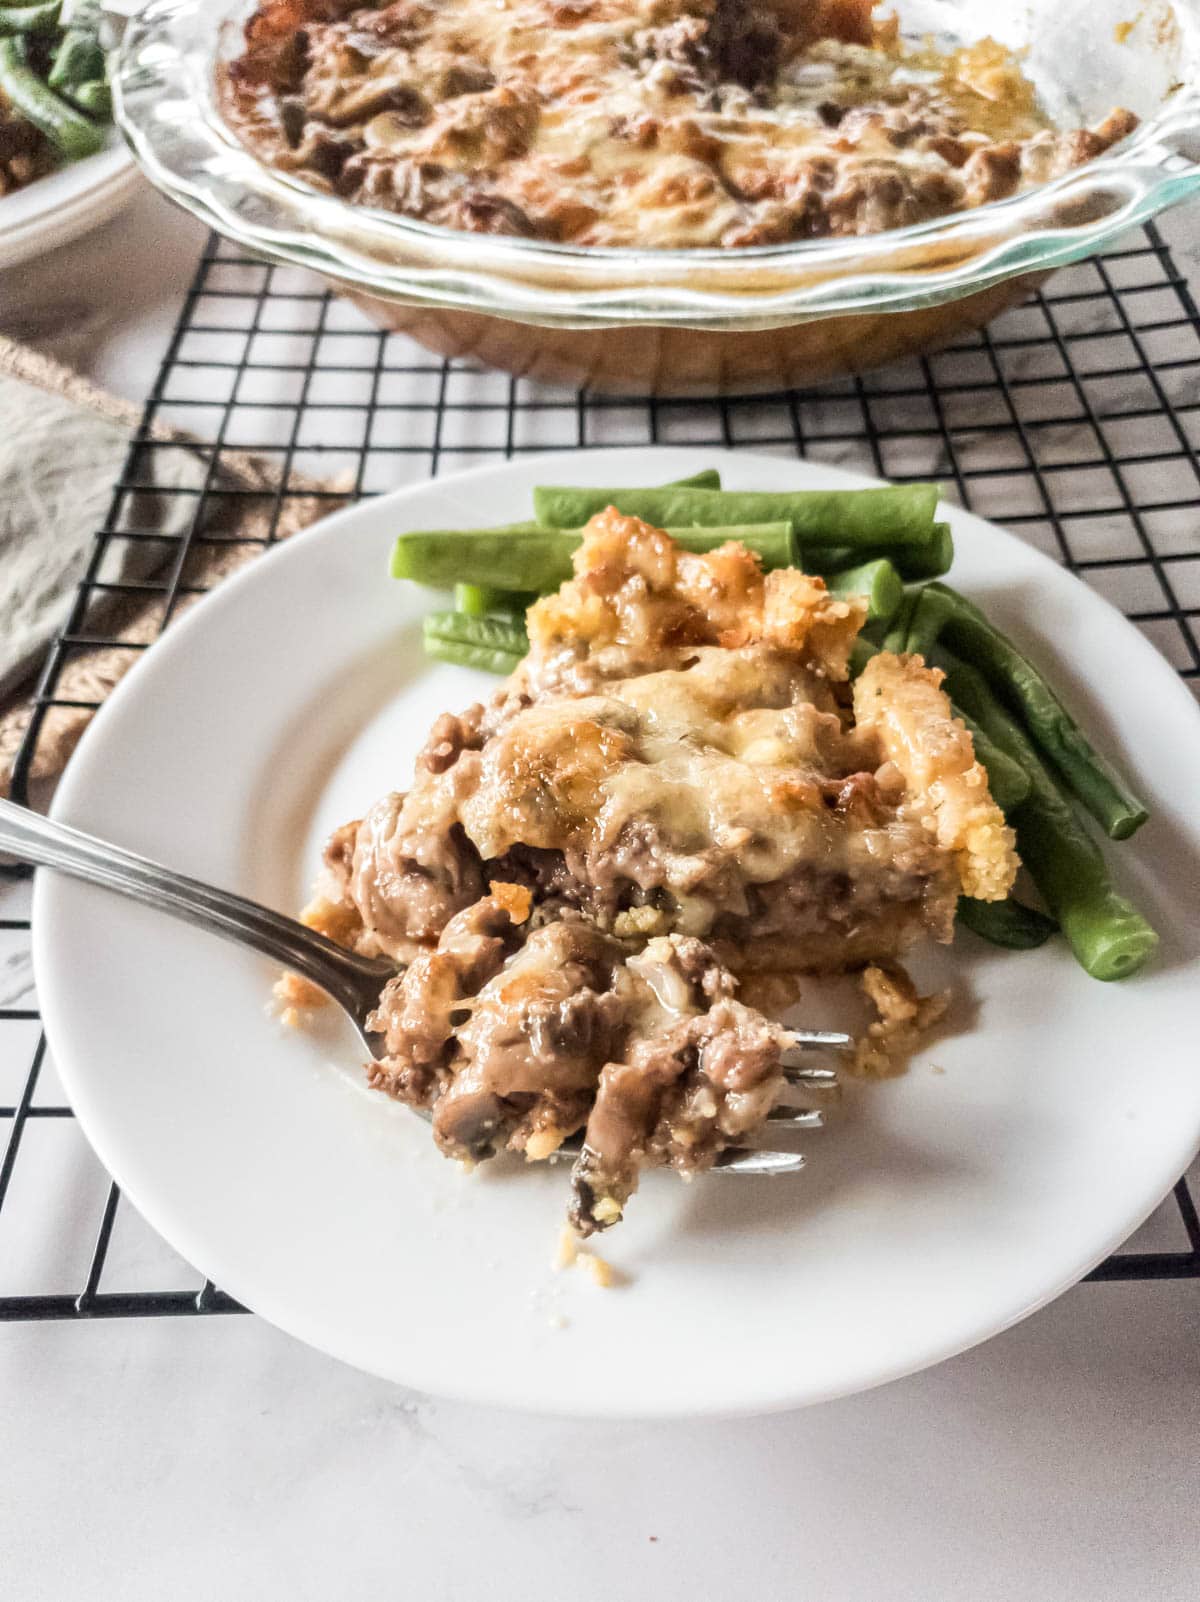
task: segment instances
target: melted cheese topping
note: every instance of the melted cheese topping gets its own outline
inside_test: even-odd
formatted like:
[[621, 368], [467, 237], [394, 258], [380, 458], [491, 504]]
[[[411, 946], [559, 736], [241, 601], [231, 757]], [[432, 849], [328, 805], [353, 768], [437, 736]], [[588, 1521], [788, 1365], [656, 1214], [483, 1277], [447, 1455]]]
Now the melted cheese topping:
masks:
[[948, 939], [959, 892], [1001, 899], [1017, 872], [1014, 846], [962, 723], [954, 719], [938, 675], [914, 657], [876, 656], [852, 690], [846, 661], [866, 614], [865, 598], [833, 598], [820, 579], [788, 569], [763, 575], [755, 556], [733, 544], [702, 556], [684, 552], [660, 531], [610, 510], [593, 519], [574, 558], [575, 578], [529, 610], [530, 655], [490, 704], [438, 722], [407, 794], [388, 796], [334, 839], [328, 854], [330, 902], [349, 901], [360, 924], [359, 949], [402, 953], [437, 936], [493, 882], [527, 886], [519, 916], [567, 916], [636, 943], [664, 934], [711, 937], [737, 970], [833, 968], [895, 955], [925, 932]]
[[267, 160], [353, 199], [457, 228], [529, 235], [586, 245], [731, 246], [880, 231], [1000, 197], [1098, 153], [1133, 126], [1127, 113], [1093, 133], [1055, 134], [1013, 58], [990, 39], [950, 55], [900, 42], [894, 22], [872, 24], [872, 0], [403, 0], [377, 7], [332, 0], [263, 0], [247, 27], [247, 50], [224, 80], [225, 110], [234, 126]]
[[[614, 849], [624, 829], [637, 820], [650, 820], [676, 859], [667, 878], [691, 877], [683, 859], [715, 852], [737, 858], [748, 880], [778, 879], [801, 856], [842, 857], [822, 799], [821, 780], [845, 768], [845, 740], [826, 687], [761, 646], [733, 652], [703, 647], [690, 668], [649, 673], [605, 685], [606, 694], [538, 704], [514, 718], [492, 741], [484, 754], [479, 790], [461, 805], [462, 822], [484, 856], [499, 856], [519, 843], [596, 855]], [[790, 691], [791, 699], [779, 708], [763, 704], [762, 682]], [[820, 695], [828, 710], [818, 711], [809, 693]]]
[[[981, 897], [1004, 896], [1016, 871], [1012, 836], [994, 803], [964, 727], [953, 718], [939, 678], [916, 658], [877, 657], [854, 689], [857, 726], [852, 726], [833, 687], [846, 676], [845, 656], [864, 619], [863, 604], [832, 600], [820, 580], [788, 571], [763, 576], [746, 552], [694, 556], [680, 551], [658, 531], [610, 511], [593, 520], [576, 560], [577, 578], [530, 612], [532, 651], [523, 680], [540, 685], [537, 700], [506, 718], [482, 751], [472, 791], [459, 799], [458, 818], [483, 858], [496, 858], [521, 845], [565, 852], [589, 882], [620, 874], [645, 888], [665, 887], [688, 914], [675, 925], [697, 934], [738, 900], [738, 886], [774, 883], [805, 867], [822, 877], [934, 877], [941, 862], [953, 857], [962, 890]], [[591, 671], [590, 693], [556, 693], [555, 674], [579, 684], [580, 652]], [[736, 616], [739, 644], [723, 647], [707, 641], [728, 635]], [[621, 672], [630, 658], [640, 667], [647, 656], [666, 665]]]

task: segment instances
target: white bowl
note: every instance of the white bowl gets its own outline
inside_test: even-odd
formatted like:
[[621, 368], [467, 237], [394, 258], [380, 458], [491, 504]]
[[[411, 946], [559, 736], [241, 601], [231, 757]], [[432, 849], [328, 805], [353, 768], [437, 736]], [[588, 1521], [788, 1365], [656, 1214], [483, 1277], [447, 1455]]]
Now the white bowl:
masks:
[[128, 203], [139, 180], [138, 169], [128, 149], [114, 131], [106, 149], [82, 161], [71, 164], [0, 199], [0, 269], [9, 268], [43, 254], [86, 233], [112, 218]]

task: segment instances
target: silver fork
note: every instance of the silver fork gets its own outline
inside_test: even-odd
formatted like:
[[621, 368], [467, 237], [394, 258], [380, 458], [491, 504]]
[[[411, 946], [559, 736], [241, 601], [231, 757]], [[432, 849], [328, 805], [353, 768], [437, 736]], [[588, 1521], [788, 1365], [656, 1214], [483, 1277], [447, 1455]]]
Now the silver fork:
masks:
[[[259, 952], [320, 987], [347, 1015], [372, 1058], [385, 1055], [384, 1036], [367, 1026], [385, 984], [399, 971], [392, 961], [356, 955], [296, 921], [245, 898], [178, 873], [137, 854], [0, 799], [0, 851], [36, 866], [51, 868], [125, 896]], [[834, 1070], [804, 1063], [811, 1052], [846, 1050], [852, 1043], [849, 1036], [834, 1032], [792, 1030], [784, 1069], [787, 1082], [810, 1098], [837, 1094], [838, 1076]], [[730, 1146], [720, 1157], [716, 1171], [758, 1175], [794, 1172], [804, 1164], [801, 1152]], [[816, 1129], [825, 1121], [819, 1108], [779, 1105], [768, 1115], [771, 1130]], [[580, 1148], [578, 1136], [554, 1154], [573, 1158]]]

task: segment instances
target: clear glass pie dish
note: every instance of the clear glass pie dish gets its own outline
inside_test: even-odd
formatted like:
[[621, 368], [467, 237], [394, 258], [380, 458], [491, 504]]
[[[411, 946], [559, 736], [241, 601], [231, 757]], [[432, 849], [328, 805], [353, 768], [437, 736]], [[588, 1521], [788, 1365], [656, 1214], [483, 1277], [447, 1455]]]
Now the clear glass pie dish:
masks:
[[1114, 105], [1129, 107], [1142, 121], [1134, 134], [1104, 156], [1024, 193], [925, 223], [871, 235], [734, 249], [641, 250], [570, 246], [516, 237], [456, 231], [345, 201], [268, 166], [239, 141], [221, 118], [216, 87], [221, 64], [237, 54], [253, 0], [153, 0], [126, 28], [115, 78], [117, 120], [148, 177], [175, 201], [255, 254], [315, 270], [383, 325], [406, 333], [428, 347], [541, 379], [633, 393], [712, 394], [778, 388], [863, 369], [938, 346], [988, 321], [1053, 270], [1102, 249], [1131, 227], [1200, 191], [1200, 0], [896, 0], [902, 34], [952, 48], [990, 36], [1016, 51], [1050, 113], [1065, 127], [1098, 123]]

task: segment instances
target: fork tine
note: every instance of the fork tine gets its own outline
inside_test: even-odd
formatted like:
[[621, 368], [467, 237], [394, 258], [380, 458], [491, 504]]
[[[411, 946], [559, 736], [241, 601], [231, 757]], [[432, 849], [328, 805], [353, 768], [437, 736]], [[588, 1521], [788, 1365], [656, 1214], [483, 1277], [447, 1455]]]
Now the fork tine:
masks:
[[[729, 1146], [718, 1155], [712, 1168], [705, 1171], [715, 1173], [767, 1176], [797, 1172], [806, 1164], [803, 1153], [738, 1146]], [[550, 1155], [549, 1162], [573, 1160], [579, 1153], [579, 1142], [576, 1136]]]
[[835, 1070], [811, 1067], [790, 1066], [785, 1063], [782, 1073], [789, 1085], [802, 1087], [814, 1090], [833, 1090], [839, 1087], [839, 1076]]
[[821, 1129], [825, 1123], [825, 1116], [821, 1111], [777, 1105], [769, 1113], [766, 1120], [768, 1124], [798, 1129]]
[[843, 1032], [810, 1030], [790, 1030], [788, 1034], [788, 1051], [836, 1050], [841, 1051], [853, 1049], [854, 1043], [853, 1037]]
[[[710, 1172], [756, 1174], [791, 1173], [803, 1167], [805, 1159], [801, 1153], [766, 1149], [743, 1145], [728, 1146], [718, 1155]], [[777, 1108], [768, 1117], [767, 1122], [795, 1129], [815, 1129], [823, 1126], [824, 1120], [820, 1113]], [[582, 1147], [582, 1137], [577, 1135], [567, 1140], [545, 1160], [553, 1163], [576, 1160]]]
[[709, 1172], [720, 1174], [733, 1174], [767, 1176], [775, 1176], [797, 1172], [806, 1164], [802, 1153], [763, 1150], [741, 1147], [730, 1147], [721, 1152]]

